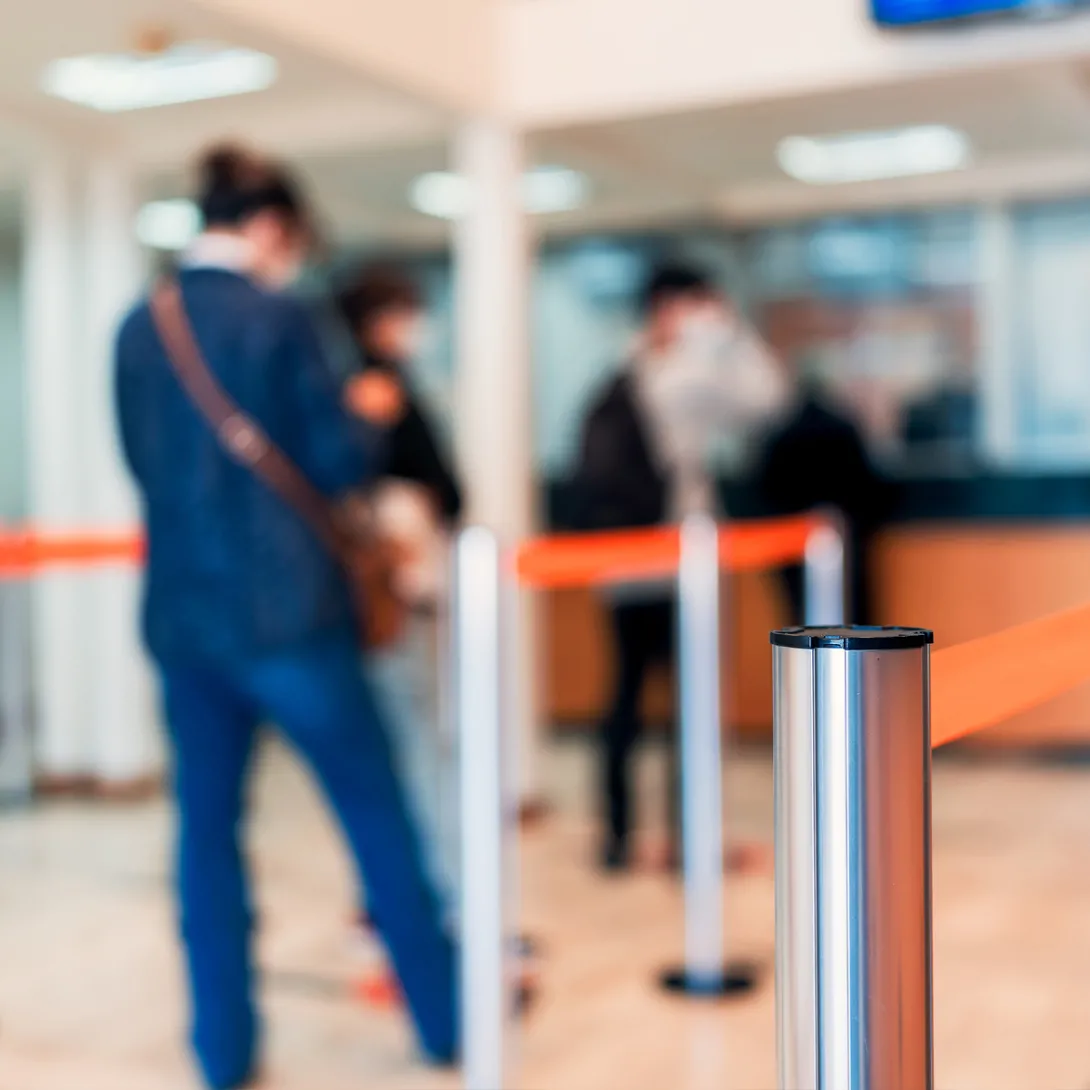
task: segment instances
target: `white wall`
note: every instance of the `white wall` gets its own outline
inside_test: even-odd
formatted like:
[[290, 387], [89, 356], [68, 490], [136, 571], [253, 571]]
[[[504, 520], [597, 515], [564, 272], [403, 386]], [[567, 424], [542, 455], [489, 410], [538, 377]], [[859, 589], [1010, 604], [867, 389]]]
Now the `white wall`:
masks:
[[503, 5], [503, 95], [516, 116], [531, 126], [598, 120], [845, 88], [951, 70], [991, 66], [1048, 57], [1090, 55], [1090, 16], [1038, 25], [1021, 24], [974, 28], [971, 35], [959, 30], [898, 33], [880, 31], [868, 20], [866, 0], [513, 0]]

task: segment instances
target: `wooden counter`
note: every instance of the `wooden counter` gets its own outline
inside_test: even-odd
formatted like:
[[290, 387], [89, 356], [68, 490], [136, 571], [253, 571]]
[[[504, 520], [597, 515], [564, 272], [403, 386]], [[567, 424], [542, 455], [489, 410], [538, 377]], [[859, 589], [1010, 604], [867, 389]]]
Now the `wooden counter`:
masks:
[[[878, 543], [875, 555], [877, 604], [881, 621], [933, 628], [939, 648], [992, 632], [1090, 599], [1090, 524], [998, 525], [971, 523], [908, 527], [889, 530]], [[543, 681], [547, 709], [553, 723], [584, 727], [599, 720], [612, 670], [603, 607], [594, 593], [568, 590], [548, 595], [544, 608], [547, 656]], [[767, 633], [787, 620], [777, 577], [770, 575], [742, 575], [733, 581], [730, 605], [724, 607], [732, 622], [728, 651], [731, 663], [724, 710], [742, 737], [769, 737], [771, 717], [771, 656]], [[1089, 685], [981, 735], [980, 745], [1090, 744], [1090, 689]], [[670, 719], [672, 679], [662, 676], [647, 688], [646, 713], [662, 723]]]

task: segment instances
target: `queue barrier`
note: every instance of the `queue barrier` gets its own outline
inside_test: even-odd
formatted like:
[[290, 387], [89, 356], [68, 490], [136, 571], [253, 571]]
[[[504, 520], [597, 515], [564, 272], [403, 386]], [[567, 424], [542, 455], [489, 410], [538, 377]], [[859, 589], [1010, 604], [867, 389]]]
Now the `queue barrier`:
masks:
[[[513, 581], [535, 590], [665, 578], [677, 578], [683, 803], [682, 827], [685, 885], [685, 968], [666, 975], [669, 984], [694, 994], [709, 995], [748, 989], [754, 977], [742, 967], [724, 966], [720, 652], [721, 568], [740, 573], [805, 561], [808, 621], [838, 623], [843, 619], [844, 551], [839, 531], [827, 517], [802, 516], [717, 527], [709, 518], [693, 518], [682, 527], [538, 538], [504, 556], [492, 535], [482, 529], [465, 530], [456, 545], [453, 608], [454, 709], [459, 723], [464, 870], [462, 918], [473, 923], [462, 936], [465, 1083], [476, 1090], [502, 1090], [510, 1063], [506, 1024], [513, 1001], [506, 946], [512, 914], [513, 843], [505, 834], [517, 808], [510, 781], [512, 731], [504, 729], [505, 688], [511, 681], [505, 657], [513, 633], [504, 630], [516, 614], [506, 599]], [[129, 532], [60, 534], [26, 530], [0, 533], [0, 578], [16, 588], [19, 580], [47, 569], [141, 563], [146, 549], [140, 535]]]
[[931, 751], [996, 724], [1090, 680], [1090, 607], [1085, 604], [931, 654], [931, 634], [923, 630], [797, 629], [773, 633], [775, 682], [774, 769], [776, 800], [776, 962], [778, 1071], [780, 1090], [932, 1090], [934, 1085], [931, 854]]
[[517, 863], [512, 829], [517, 804], [510, 781], [512, 731], [504, 728], [505, 688], [512, 683], [511, 647], [518, 640], [511, 603], [516, 585], [534, 589], [600, 586], [646, 580], [676, 579], [678, 607], [678, 664], [682, 797], [682, 837], [685, 915], [683, 968], [664, 973], [663, 984], [692, 995], [715, 996], [747, 990], [755, 982], [753, 970], [724, 962], [721, 656], [725, 640], [719, 624], [724, 591], [720, 571], [754, 571], [802, 562], [806, 571], [807, 621], [835, 625], [843, 622], [845, 550], [839, 528], [828, 516], [807, 516], [719, 525], [707, 516], [690, 517], [681, 527], [534, 538], [505, 555], [490, 532], [477, 528], [464, 531], [456, 544], [453, 586], [453, 683], [460, 749], [463, 855], [462, 898], [462, 989], [464, 1081], [469, 1090], [500, 1090], [509, 1085], [513, 1062], [509, 1024], [515, 1001], [508, 954]]
[[[687, 893], [687, 959], [706, 975], [718, 968], [722, 934], [694, 938], [689, 932], [721, 922], [721, 865], [718, 757], [718, 662], [718, 572], [756, 570], [806, 559], [808, 622], [836, 626], [812, 632], [813, 645], [775, 647], [776, 959], [778, 1065], [780, 1090], [931, 1090], [933, 1083], [930, 754], [933, 749], [957, 741], [1090, 681], [1090, 604], [1070, 609], [932, 654], [923, 630], [895, 630], [901, 649], [882, 646], [882, 631], [860, 630], [858, 647], [829, 611], [843, 601], [843, 542], [834, 524], [809, 516], [716, 529], [700, 519], [680, 529], [535, 539], [517, 550], [509, 567], [490, 533], [468, 529], [456, 544], [454, 592], [456, 707], [462, 745], [463, 919], [474, 921], [463, 940], [463, 999], [466, 1085], [472, 1090], [502, 1090], [511, 1061], [506, 1027], [514, 989], [507, 969], [514, 846], [507, 835], [516, 808], [503, 751], [513, 740], [503, 721], [509, 612], [503, 602], [512, 575], [527, 587], [586, 586], [679, 574], [683, 736], [701, 741], [683, 751]], [[0, 644], [3, 706], [0, 725], [8, 734], [25, 709], [15, 679], [26, 679], [12, 623], [24, 606], [9, 596], [25, 577], [45, 570], [143, 562], [144, 540], [134, 532], [67, 534], [0, 530], [0, 590], [8, 583]]]

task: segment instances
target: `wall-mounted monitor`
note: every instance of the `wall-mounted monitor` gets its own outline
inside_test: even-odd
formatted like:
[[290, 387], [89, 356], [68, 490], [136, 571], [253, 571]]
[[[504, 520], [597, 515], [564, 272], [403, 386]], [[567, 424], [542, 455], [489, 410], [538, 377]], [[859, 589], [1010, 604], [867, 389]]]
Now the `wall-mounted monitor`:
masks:
[[1076, 9], [1090, 6], [1090, 0], [871, 0], [872, 11], [877, 22], [885, 26], [909, 26], [1008, 16], [1033, 18], [1058, 15]]

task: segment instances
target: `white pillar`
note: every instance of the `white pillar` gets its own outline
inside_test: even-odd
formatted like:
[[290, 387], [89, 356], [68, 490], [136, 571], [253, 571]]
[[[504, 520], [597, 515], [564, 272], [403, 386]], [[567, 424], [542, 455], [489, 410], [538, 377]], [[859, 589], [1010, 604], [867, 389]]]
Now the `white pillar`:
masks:
[[[121, 456], [113, 393], [113, 348], [119, 321], [144, 287], [145, 263], [133, 231], [137, 204], [136, 178], [132, 166], [117, 154], [104, 154], [87, 164], [85, 193], [84, 300], [83, 404], [88, 498], [94, 527], [121, 533], [138, 527], [139, 515], [135, 493]], [[131, 567], [113, 567], [95, 572], [88, 580], [94, 605], [90, 658], [94, 668], [91, 716], [91, 759], [94, 777], [108, 786], [133, 783], [157, 772], [159, 765], [158, 733], [155, 729], [148, 672], [139, 637], [140, 574]]]
[[[24, 320], [30, 520], [45, 532], [128, 531], [137, 527], [136, 506], [118, 452], [112, 393], [112, 346], [118, 319], [137, 294], [142, 272], [140, 252], [132, 235], [135, 194], [132, 175], [124, 161], [106, 156], [89, 164], [75, 164], [48, 150], [35, 164], [27, 183], [24, 222]], [[159, 758], [146, 669], [138, 641], [138, 573], [130, 569], [82, 569], [39, 573], [31, 586], [33, 699], [36, 712], [35, 761], [38, 774], [48, 780], [90, 779], [121, 786], [157, 771]]]
[[[43, 150], [27, 177], [24, 208], [23, 325], [27, 419], [28, 509], [31, 523], [42, 530], [60, 530], [82, 521], [85, 514], [81, 451], [76, 289], [78, 241], [74, 172], [70, 164], [52, 150]], [[33, 701], [36, 712], [35, 749], [37, 772], [46, 778], [64, 780], [88, 773], [88, 719], [90, 673], [83, 650], [79, 575], [51, 572], [33, 581], [31, 600]]]
[[[460, 462], [468, 488], [468, 521], [491, 528], [508, 547], [524, 539], [533, 531], [536, 521], [532, 435], [532, 384], [528, 325], [531, 252], [521, 194], [523, 164], [521, 135], [502, 121], [477, 117], [460, 124], [454, 143], [455, 169], [469, 182], [470, 207], [455, 229], [456, 433]], [[517, 669], [510, 685], [507, 722], [516, 722], [520, 801], [534, 800], [538, 782], [537, 686], [535, 612], [530, 594], [520, 595], [518, 632], [522, 635], [512, 659]]]

